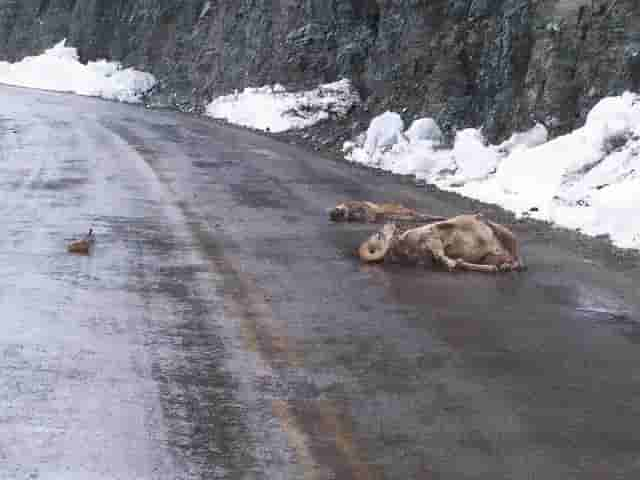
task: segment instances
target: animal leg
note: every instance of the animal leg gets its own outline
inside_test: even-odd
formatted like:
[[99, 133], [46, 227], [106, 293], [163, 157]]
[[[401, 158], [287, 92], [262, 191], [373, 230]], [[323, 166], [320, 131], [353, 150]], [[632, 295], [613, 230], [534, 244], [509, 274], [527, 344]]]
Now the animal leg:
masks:
[[432, 252], [434, 260], [444, 265], [451, 271], [458, 269], [463, 270], [490, 273], [498, 271], [498, 267], [495, 265], [479, 264], [467, 262], [461, 259], [454, 260], [446, 255], [442, 241], [438, 238], [430, 237], [425, 243], [425, 247]]
[[478, 264], [466, 262], [462, 260], [458, 260], [456, 263], [456, 268], [461, 270], [472, 271], [487, 273], [493, 273], [498, 271], [498, 267], [494, 265]]
[[427, 223], [433, 223], [437, 222], [444, 221], [448, 218], [446, 217], [436, 216], [425, 214], [417, 214], [416, 219], [417, 221]]
[[414, 215], [410, 214], [392, 214], [378, 213], [375, 220], [376, 223], [387, 222], [406, 223], [413, 222], [411, 223], [421, 224], [436, 223], [434, 222], [446, 220], [446, 218], [427, 215], [418, 214]]
[[523, 269], [524, 265], [521, 259], [518, 241], [512, 232], [504, 226], [487, 220], [486, 223], [491, 229], [511, 256], [511, 262], [503, 262], [506, 263], [510, 263], [513, 270]]
[[423, 255], [430, 253], [435, 261], [447, 267], [448, 271], [453, 271], [457, 267], [458, 263], [457, 261], [449, 257], [445, 254], [444, 247], [440, 239], [432, 237], [425, 241], [421, 248]]
[[482, 264], [486, 265], [495, 266], [500, 271], [507, 272], [519, 269], [518, 263], [514, 261], [514, 260], [508, 252], [503, 254], [489, 254], [482, 259]]

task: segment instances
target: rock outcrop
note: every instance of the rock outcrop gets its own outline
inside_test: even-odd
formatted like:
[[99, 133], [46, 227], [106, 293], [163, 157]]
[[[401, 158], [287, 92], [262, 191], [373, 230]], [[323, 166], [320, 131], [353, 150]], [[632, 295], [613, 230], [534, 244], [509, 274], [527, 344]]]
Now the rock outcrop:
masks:
[[307, 87], [345, 77], [352, 78], [367, 100], [366, 107], [373, 113], [389, 108], [405, 111], [408, 117], [433, 116], [444, 129], [483, 125], [490, 139], [497, 140], [541, 120], [556, 135], [580, 125], [591, 106], [601, 97], [640, 87], [640, 3], [635, 0], [173, 0], [0, 0], [0, 59], [12, 60], [44, 50], [65, 37], [80, 50], [82, 59], [111, 58], [153, 73], [162, 80], [154, 102], [196, 109], [213, 96], [246, 86], [278, 82], [294, 87]]

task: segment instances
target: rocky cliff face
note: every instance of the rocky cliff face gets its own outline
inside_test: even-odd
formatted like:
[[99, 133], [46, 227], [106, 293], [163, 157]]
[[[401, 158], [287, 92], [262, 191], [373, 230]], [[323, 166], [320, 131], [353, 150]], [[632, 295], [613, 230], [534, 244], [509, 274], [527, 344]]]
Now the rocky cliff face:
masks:
[[156, 73], [162, 82], [155, 101], [182, 106], [199, 106], [214, 95], [251, 85], [280, 82], [293, 87], [309, 86], [346, 76], [352, 78], [365, 96], [367, 109], [376, 112], [389, 108], [406, 112], [407, 117], [431, 115], [446, 129], [482, 125], [494, 141], [540, 120], [556, 135], [580, 124], [589, 108], [601, 97], [640, 87], [640, 3], [636, 0], [0, 0], [0, 59], [11, 60], [45, 49], [66, 36], [86, 60], [103, 56]]

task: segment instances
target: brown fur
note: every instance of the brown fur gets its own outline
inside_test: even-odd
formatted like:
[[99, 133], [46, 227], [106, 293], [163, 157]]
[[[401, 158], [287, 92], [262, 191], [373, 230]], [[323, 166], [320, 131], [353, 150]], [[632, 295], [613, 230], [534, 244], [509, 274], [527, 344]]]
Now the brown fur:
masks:
[[423, 214], [397, 203], [386, 203], [378, 204], [366, 201], [349, 201], [339, 204], [328, 212], [331, 220], [336, 221], [371, 223], [380, 223], [392, 221], [405, 222], [415, 222], [426, 223], [443, 220], [446, 218]]
[[365, 262], [406, 259], [417, 262], [432, 260], [446, 267], [451, 271], [457, 269], [487, 272], [521, 270], [524, 266], [521, 259], [517, 240], [511, 231], [505, 227], [485, 219], [480, 215], [462, 215], [442, 221], [409, 229], [400, 228], [393, 224], [386, 224], [381, 231], [373, 235], [359, 247], [358, 256]]
[[82, 239], [73, 242], [68, 245], [67, 250], [70, 253], [89, 254], [92, 245], [94, 244], [95, 240], [92, 229], [90, 229], [88, 234]]

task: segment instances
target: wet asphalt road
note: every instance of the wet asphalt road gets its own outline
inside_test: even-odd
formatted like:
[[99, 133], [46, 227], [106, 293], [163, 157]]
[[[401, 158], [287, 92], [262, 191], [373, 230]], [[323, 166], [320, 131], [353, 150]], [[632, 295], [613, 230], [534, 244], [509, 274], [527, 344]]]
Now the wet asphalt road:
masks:
[[[640, 357], [638, 273], [605, 250], [584, 248], [569, 235], [526, 224], [517, 225], [529, 271], [505, 275], [457, 274], [396, 266], [360, 266], [351, 250], [372, 230], [370, 226], [329, 224], [324, 210], [345, 199], [397, 200], [441, 216], [467, 211], [472, 204], [455, 197], [419, 189], [398, 178], [327, 160], [269, 139], [188, 116], [63, 95], [0, 87], [0, 193], [4, 232], [0, 240], [0, 478], [5, 479], [539, 479], [640, 479]], [[89, 257], [67, 255], [65, 243], [92, 226], [97, 234], [97, 245]]]

